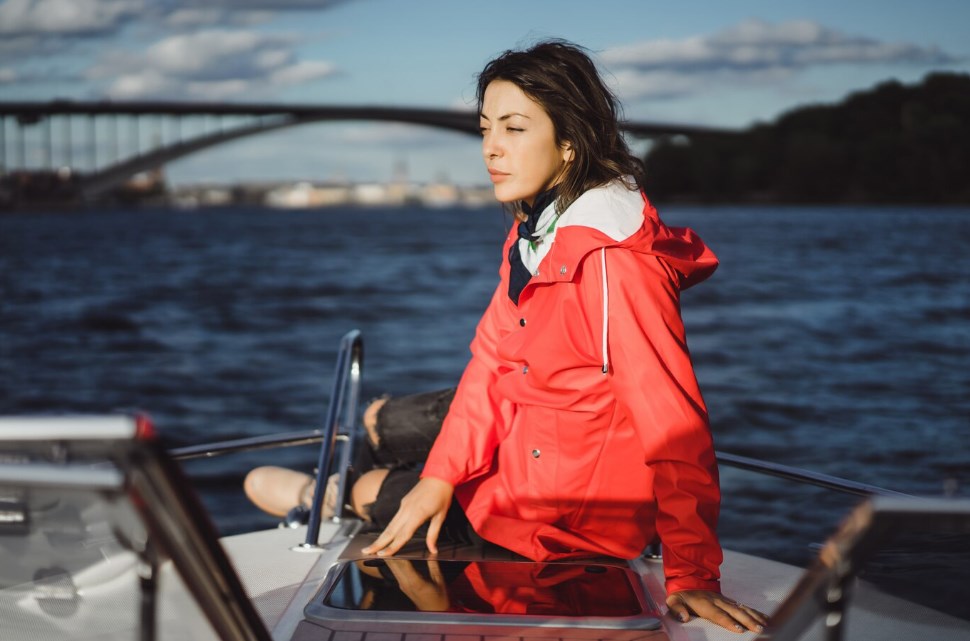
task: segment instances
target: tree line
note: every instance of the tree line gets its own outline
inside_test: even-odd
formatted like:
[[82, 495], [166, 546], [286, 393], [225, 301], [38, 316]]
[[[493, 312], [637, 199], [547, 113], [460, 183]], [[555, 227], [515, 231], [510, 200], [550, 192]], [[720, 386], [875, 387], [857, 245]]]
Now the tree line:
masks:
[[780, 116], [774, 123], [756, 125], [736, 133], [661, 138], [646, 155], [647, 193], [656, 201], [830, 203], [970, 203], [970, 74], [930, 73], [917, 85], [905, 86], [896, 81], [886, 81], [869, 90], [852, 94], [839, 104], [801, 107]]

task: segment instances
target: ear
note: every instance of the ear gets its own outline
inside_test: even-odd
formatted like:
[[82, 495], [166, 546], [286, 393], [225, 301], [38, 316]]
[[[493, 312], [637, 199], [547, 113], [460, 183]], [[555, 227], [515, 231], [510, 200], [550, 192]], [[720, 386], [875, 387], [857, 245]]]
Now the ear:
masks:
[[573, 161], [575, 157], [575, 153], [570, 142], [567, 141], [562, 144], [562, 155], [564, 163], [569, 163]]

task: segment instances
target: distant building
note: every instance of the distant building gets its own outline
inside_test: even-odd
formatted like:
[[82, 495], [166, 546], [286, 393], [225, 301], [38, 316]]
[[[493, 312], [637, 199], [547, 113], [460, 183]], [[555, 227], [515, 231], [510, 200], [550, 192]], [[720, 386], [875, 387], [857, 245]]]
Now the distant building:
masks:
[[455, 185], [438, 182], [425, 185], [419, 191], [419, 201], [426, 206], [433, 207], [448, 207], [458, 204], [460, 197], [459, 190]]
[[352, 188], [348, 185], [326, 185], [320, 186], [304, 181], [289, 185], [281, 185], [270, 190], [266, 194], [264, 200], [265, 204], [272, 207], [288, 209], [303, 208], [311, 208], [347, 204], [352, 201]]

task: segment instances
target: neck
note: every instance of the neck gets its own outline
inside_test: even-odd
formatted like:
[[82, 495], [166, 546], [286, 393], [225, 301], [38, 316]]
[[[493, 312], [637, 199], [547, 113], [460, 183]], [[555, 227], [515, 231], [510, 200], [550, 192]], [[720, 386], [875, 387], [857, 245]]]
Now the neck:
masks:
[[557, 184], [539, 193], [530, 199], [524, 199], [522, 203], [522, 210], [525, 215], [531, 217], [534, 213], [537, 216], [550, 204], [555, 201], [557, 192]]

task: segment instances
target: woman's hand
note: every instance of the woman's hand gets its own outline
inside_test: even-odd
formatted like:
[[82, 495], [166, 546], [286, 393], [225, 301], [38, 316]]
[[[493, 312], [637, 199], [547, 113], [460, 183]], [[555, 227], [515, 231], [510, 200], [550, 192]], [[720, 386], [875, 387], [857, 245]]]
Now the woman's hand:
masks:
[[691, 613], [717, 624], [725, 628], [739, 633], [745, 631], [762, 632], [769, 617], [755, 609], [715, 592], [703, 590], [684, 590], [668, 595], [666, 602], [672, 614], [682, 622], [689, 621]]
[[419, 527], [430, 520], [426, 541], [429, 552], [437, 554], [437, 539], [451, 503], [454, 490], [453, 486], [443, 480], [428, 477], [420, 479], [411, 491], [402, 498], [399, 509], [391, 521], [374, 543], [362, 550], [363, 554], [376, 554], [380, 556], [393, 555], [405, 544], [409, 541]]

